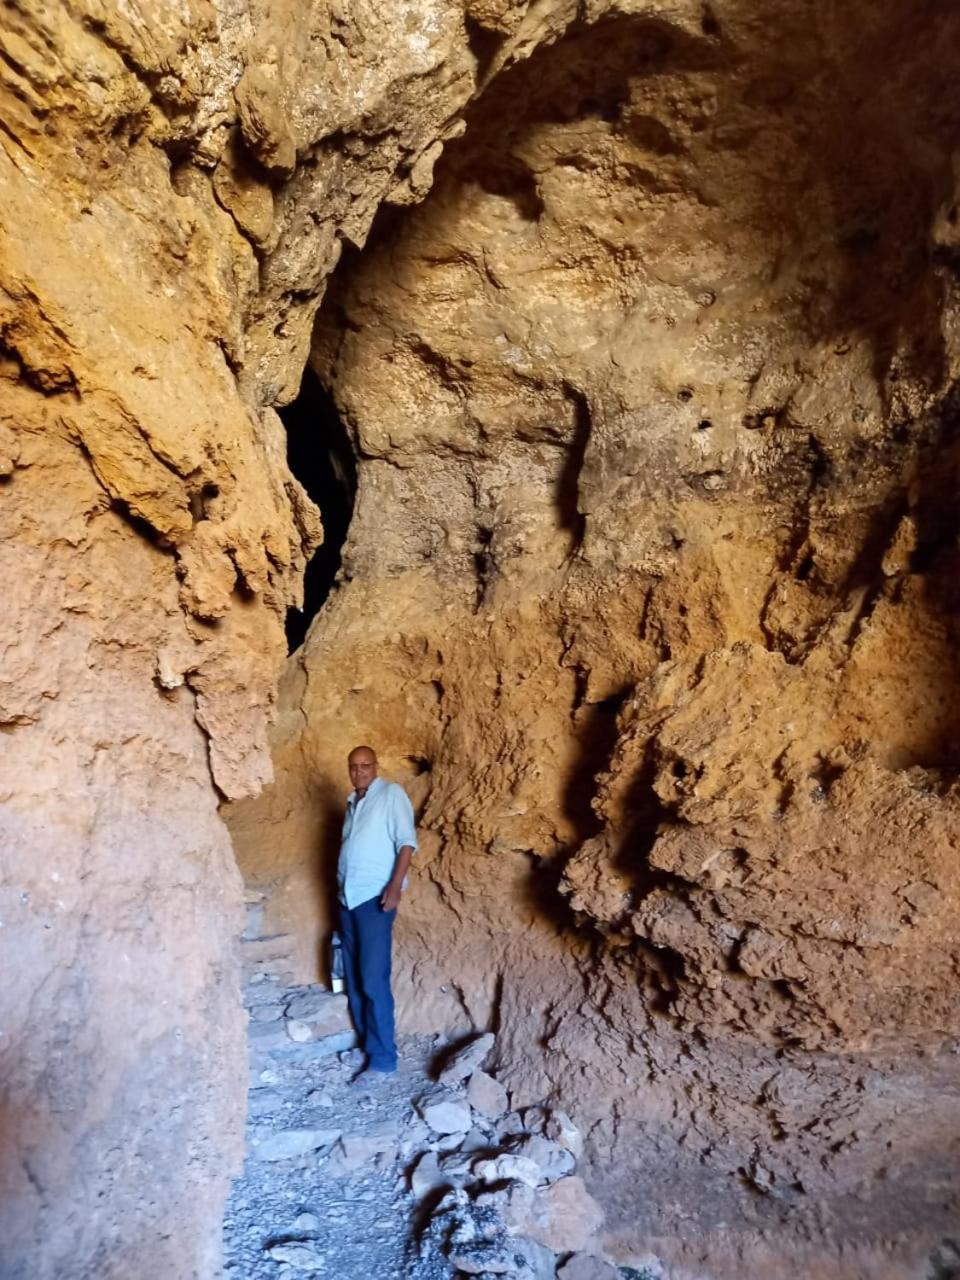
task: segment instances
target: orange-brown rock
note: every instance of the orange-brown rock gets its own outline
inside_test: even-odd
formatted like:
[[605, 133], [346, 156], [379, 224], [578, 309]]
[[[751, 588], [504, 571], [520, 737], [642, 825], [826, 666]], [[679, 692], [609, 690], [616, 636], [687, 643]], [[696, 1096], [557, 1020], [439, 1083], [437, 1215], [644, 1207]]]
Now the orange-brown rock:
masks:
[[[382, 224], [363, 252], [342, 266], [320, 313], [312, 361], [355, 436], [360, 484], [340, 582], [285, 676], [273, 749], [278, 782], [230, 818], [244, 874], [275, 885], [273, 921], [299, 930], [306, 972], [325, 928], [347, 749], [370, 740], [418, 804], [424, 841], [400, 927], [402, 1006], [407, 1024], [496, 1026], [502, 1075], [522, 1103], [555, 1094], [588, 1132], [589, 1184], [607, 1211], [606, 1250], [626, 1260], [658, 1253], [681, 1275], [900, 1276], [918, 1268], [957, 1208], [948, 1186], [956, 1174], [957, 886], [955, 493], [958, 461], [953, 58], [959, 42], [955, 16], [934, 5], [918, 28], [893, 3], [826, 18], [799, 4], [772, 17], [735, 6], [657, 16], [619, 10], [557, 31], [516, 67], [497, 62], [421, 206]], [[488, 30], [506, 30], [506, 10], [476, 18]]]
[[[8, 978], [0, 1008], [4, 1133], [0, 1170], [5, 1273], [16, 1279], [216, 1275], [219, 1207], [239, 1155], [244, 1063], [235, 958], [240, 883], [217, 804], [226, 797], [244, 874], [275, 887], [271, 919], [298, 930], [305, 974], [325, 927], [345, 750], [370, 739], [419, 804], [424, 841], [398, 944], [402, 1005], [408, 1024], [493, 1026], [515, 1104], [557, 1094], [589, 1135], [587, 1184], [606, 1211], [605, 1251], [622, 1258], [661, 1254], [682, 1274], [806, 1274], [902, 1278], [951, 1220], [956, 1170], [955, 586], [957, 369], [956, 16], [949, 4], [724, 5], [423, 0], [411, 5], [24, 2], [0, 15], [0, 553], [8, 604], [0, 641], [0, 918]], [[347, 243], [311, 355], [358, 448], [359, 493], [339, 588], [285, 669], [283, 619], [322, 531], [317, 511], [287, 466], [279, 408], [296, 396], [318, 308]]]
[[361, 243], [380, 201], [405, 184], [424, 150], [438, 145], [474, 82], [460, 6], [430, 3], [408, 16], [373, 7], [218, 4], [27, 3], [4, 6], [0, 20], [0, 561], [7, 604], [0, 642], [0, 917], [7, 979], [0, 1009], [3, 1142], [0, 1189], [4, 1276], [43, 1279], [217, 1275], [221, 1203], [240, 1154], [245, 1066], [234, 940], [239, 928], [240, 881], [217, 802], [255, 792], [271, 774], [266, 732], [285, 655], [284, 610], [300, 601], [302, 567], [322, 535], [318, 512], [286, 466], [284, 429], [273, 407], [296, 394], [315, 310], [344, 236]]

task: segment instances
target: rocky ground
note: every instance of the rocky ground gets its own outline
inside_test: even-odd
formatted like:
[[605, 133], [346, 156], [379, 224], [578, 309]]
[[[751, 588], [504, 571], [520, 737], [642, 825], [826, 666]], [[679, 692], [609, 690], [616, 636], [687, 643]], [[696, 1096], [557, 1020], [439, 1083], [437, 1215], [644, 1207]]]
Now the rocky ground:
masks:
[[253, 903], [245, 950], [251, 1072], [246, 1163], [235, 1183], [224, 1220], [225, 1271], [230, 1280], [292, 1280], [305, 1275], [423, 1280], [460, 1276], [509, 1276], [527, 1280], [655, 1280], [659, 1269], [614, 1266], [602, 1257], [597, 1237], [604, 1215], [575, 1172], [582, 1139], [570, 1117], [544, 1106], [511, 1111], [505, 1088], [481, 1067], [496, 1047], [489, 1033], [453, 1045], [441, 1037], [403, 1036], [398, 1073], [371, 1086], [353, 1083], [362, 1059], [349, 1024], [345, 998], [320, 987], [287, 985], [285, 939], [257, 937], [257, 906]]

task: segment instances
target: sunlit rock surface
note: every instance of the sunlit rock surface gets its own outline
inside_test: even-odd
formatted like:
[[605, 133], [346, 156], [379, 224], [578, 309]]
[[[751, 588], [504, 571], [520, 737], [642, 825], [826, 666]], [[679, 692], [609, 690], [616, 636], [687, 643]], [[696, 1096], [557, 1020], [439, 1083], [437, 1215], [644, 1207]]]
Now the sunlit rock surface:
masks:
[[[216, 1276], [222, 1199], [240, 1156], [244, 1063], [236, 960], [240, 883], [217, 806], [225, 797], [244, 874], [274, 886], [273, 917], [300, 932], [302, 977], [314, 977], [346, 748], [367, 737], [421, 806], [424, 846], [401, 926], [398, 978], [408, 1026], [495, 1025], [514, 1099], [575, 1096], [592, 1129], [585, 1164], [615, 1252], [650, 1249], [692, 1272], [833, 1275], [903, 1276], [945, 1229], [955, 1182], [955, 487], [957, 23], [949, 4], [788, 5], [523, 2], [72, 4], [27, 0], [0, 17], [0, 555], [7, 606], [0, 636], [0, 930], [7, 978], [0, 1007], [2, 1265], [10, 1278]], [[283, 622], [321, 532], [319, 514], [287, 467], [278, 408], [295, 397], [314, 334], [311, 359], [356, 441], [360, 487], [340, 585], [286, 668]]]
[[321, 537], [320, 515], [286, 467], [284, 431], [273, 407], [296, 394], [322, 286], [345, 237], [359, 243], [383, 198], [408, 199], [428, 174], [420, 155], [438, 143], [474, 82], [474, 65], [459, 5], [364, 6], [221, 3], [56, 4], [27, 0], [0, 15], [0, 552], [6, 606], [0, 642], [0, 916], [6, 979], [0, 1009], [3, 1140], [0, 1156], [0, 1230], [5, 1278], [212, 1277], [219, 1271], [221, 1205], [241, 1155], [245, 1062], [234, 940], [240, 926], [240, 882], [217, 802], [257, 791], [271, 773], [266, 731], [285, 657], [284, 612], [299, 601], [304, 562]]
[[348, 747], [370, 740], [421, 807], [424, 846], [400, 926], [403, 1005], [409, 1027], [459, 1021], [500, 1028], [509, 1083], [531, 1100], [547, 1091], [592, 1110], [591, 1169], [622, 1257], [650, 1245], [681, 1273], [896, 1277], [916, 1270], [955, 1214], [957, 994], [956, 589], [957, 355], [951, 63], [958, 31], [943, 9], [921, 36], [892, 5], [824, 20], [799, 5], [773, 19], [739, 6], [699, 13], [597, 15], [495, 75], [438, 165], [431, 191], [419, 208], [381, 219], [366, 250], [343, 262], [321, 310], [311, 359], [357, 441], [360, 486], [340, 583], [286, 674], [273, 750], [279, 784], [231, 818], [243, 870], [275, 885], [275, 920], [298, 920], [307, 972], [324, 925]]

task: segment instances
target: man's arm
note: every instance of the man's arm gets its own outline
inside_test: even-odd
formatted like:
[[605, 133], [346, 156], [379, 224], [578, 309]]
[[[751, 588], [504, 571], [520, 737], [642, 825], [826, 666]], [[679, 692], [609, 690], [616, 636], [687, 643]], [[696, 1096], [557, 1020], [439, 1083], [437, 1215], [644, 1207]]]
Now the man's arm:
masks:
[[381, 897], [381, 905], [383, 910], [388, 911], [394, 910], [398, 907], [403, 889], [403, 883], [409, 869], [414, 850], [414, 846], [404, 845], [398, 851], [392, 876]]
[[396, 910], [402, 894], [404, 881], [417, 846], [414, 814], [411, 802], [403, 789], [395, 785], [392, 789], [392, 800], [389, 831], [397, 851], [392, 875], [381, 897], [381, 906], [386, 911]]

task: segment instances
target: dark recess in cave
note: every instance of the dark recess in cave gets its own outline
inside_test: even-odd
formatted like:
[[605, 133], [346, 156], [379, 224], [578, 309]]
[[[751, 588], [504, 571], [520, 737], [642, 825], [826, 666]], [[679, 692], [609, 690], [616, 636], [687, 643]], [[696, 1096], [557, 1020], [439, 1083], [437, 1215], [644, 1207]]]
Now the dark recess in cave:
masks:
[[305, 572], [303, 609], [288, 609], [286, 621], [288, 648], [291, 653], [303, 643], [311, 621], [328, 598], [341, 565], [341, 555], [352, 515], [357, 484], [356, 463], [351, 441], [331, 396], [311, 370], [306, 368], [298, 397], [279, 413], [287, 431], [287, 457], [289, 467], [321, 511], [324, 529], [324, 541], [309, 562]]

